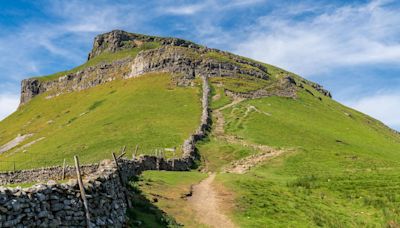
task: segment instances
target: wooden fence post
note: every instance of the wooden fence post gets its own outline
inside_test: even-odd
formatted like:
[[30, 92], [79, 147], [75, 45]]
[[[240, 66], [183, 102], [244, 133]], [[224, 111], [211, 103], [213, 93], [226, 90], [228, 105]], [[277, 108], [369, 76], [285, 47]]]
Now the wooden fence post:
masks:
[[85, 192], [84, 186], [82, 180], [78, 156], [74, 156], [75, 163], [77, 176], [78, 180], [79, 188], [80, 188], [81, 198], [82, 198], [85, 210], [87, 226], [89, 228], [91, 228], [90, 215], [88, 203]]
[[126, 149], [126, 146], [124, 146], [121, 151], [121, 154], [116, 158], [119, 159], [121, 158], [125, 155], [126, 151], [125, 153]]
[[172, 171], [175, 171], [175, 150], [173, 151], [172, 164]]
[[139, 146], [137, 143], [136, 146], [133, 156], [133, 159], [135, 159], [139, 148]]
[[62, 176], [62, 180], [66, 179], [65, 178], [65, 172], [66, 160], [64, 157], [63, 163]]
[[127, 192], [126, 186], [121, 173], [120, 170], [120, 169], [117, 158], [116, 157], [114, 152], [112, 152], [112, 155], [117, 168], [117, 173], [119, 177], [119, 179], [123, 189], [124, 189], [125, 195], [125, 199], [127, 203], [128, 208], [131, 208], [132, 207], [131, 203], [129, 199], [128, 190]]

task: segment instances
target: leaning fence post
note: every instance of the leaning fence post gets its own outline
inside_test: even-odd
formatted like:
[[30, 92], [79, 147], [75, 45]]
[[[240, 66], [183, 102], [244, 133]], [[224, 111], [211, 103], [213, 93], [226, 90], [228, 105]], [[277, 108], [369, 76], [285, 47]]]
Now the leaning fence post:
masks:
[[172, 170], [175, 171], [175, 150], [173, 151], [172, 164]]
[[63, 163], [62, 176], [62, 180], [66, 179], [65, 178], [65, 172], [66, 160], [64, 157]]
[[129, 199], [128, 190], [127, 192], [126, 186], [121, 173], [120, 170], [120, 169], [117, 158], [116, 157], [114, 152], [112, 152], [112, 155], [117, 168], [117, 172], [119, 177], [120, 182], [124, 190], [125, 194], [125, 199], [127, 203], [128, 208], [131, 208], [132, 207], [131, 203]]
[[124, 146], [121, 151], [121, 154], [116, 158], [119, 159], [121, 158], [125, 155], [126, 151], [125, 153], [126, 149], [126, 146]]
[[87, 227], [90, 228], [91, 228], [90, 215], [88, 203], [85, 192], [84, 186], [82, 180], [80, 169], [79, 160], [78, 156], [74, 156], [75, 163], [77, 176], [79, 186], [82, 200], [84, 205], [86, 217]]
[[137, 143], [136, 146], [133, 156], [133, 159], [135, 159], [139, 148], [139, 146]]

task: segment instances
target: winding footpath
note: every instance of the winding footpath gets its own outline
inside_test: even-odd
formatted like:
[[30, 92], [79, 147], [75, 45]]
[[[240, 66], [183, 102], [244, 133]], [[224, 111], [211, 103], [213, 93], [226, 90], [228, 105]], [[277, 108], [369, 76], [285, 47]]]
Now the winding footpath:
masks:
[[[232, 144], [237, 144], [246, 147], [248, 147], [261, 152], [254, 155], [249, 156], [242, 159], [234, 162], [223, 170], [226, 172], [231, 173], [242, 174], [246, 172], [258, 164], [266, 160], [280, 155], [285, 151], [276, 149], [265, 145], [257, 144], [249, 142], [232, 135], [226, 134], [224, 130], [225, 120], [222, 111], [235, 105], [245, 100], [246, 99], [240, 98], [234, 98], [232, 102], [220, 108], [213, 111], [213, 113], [216, 118], [216, 123], [214, 133], [215, 136], [220, 139], [228, 142]], [[251, 111], [254, 111], [265, 115], [270, 116], [271, 114], [260, 111], [256, 107], [252, 106], [248, 106], [244, 117], [247, 117]]]
[[[213, 186], [213, 182], [217, 173], [213, 173], [193, 187], [192, 196], [188, 200], [189, 204], [194, 208], [196, 215], [198, 221], [208, 226], [218, 228], [231, 228], [235, 227], [234, 223], [223, 213], [222, 207], [223, 203], [221, 198]], [[220, 108], [213, 110], [213, 114], [216, 118], [215, 125], [213, 129], [213, 135], [219, 139], [232, 144], [238, 144], [242, 146], [249, 147], [261, 152], [247, 157], [240, 160], [236, 161], [225, 167], [224, 172], [243, 174], [255, 166], [266, 160], [280, 155], [286, 151], [276, 149], [268, 146], [252, 143], [239, 138], [233, 135], [226, 134], [224, 129], [225, 121], [222, 111], [226, 109], [235, 106], [246, 99], [241, 98], [234, 98], [232, 102]], [[248, 106], [244, 118], [251, 112], [253, 111], [270, 116], [270, 114], [263, 112], [252, 106]], [[215, 95], [212, 100], [217, 100], [220, 98]]]
[[197, 219], [203, 224], [207, 225], [211, 227], [220, 228], [234, 228], [235, 226], [233, 222], [224, 214], [220, 211], [222, 211], [220, 207], [221, 203], [217, 193], [214, 189], [212, 185], [216, 175], [217, 174], [213, 173], [211, 175], [193, 187], [193, 195], [187, 200], [193, 207], [197, 215]]

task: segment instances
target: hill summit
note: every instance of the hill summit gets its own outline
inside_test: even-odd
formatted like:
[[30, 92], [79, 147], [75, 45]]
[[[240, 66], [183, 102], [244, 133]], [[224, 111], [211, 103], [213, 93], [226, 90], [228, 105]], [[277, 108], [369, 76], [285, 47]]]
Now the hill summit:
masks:
[[28, 79], [22, 81], [21, 96], [21, 104], [24, 104], [37, 95], [49, 91], [53, 91], [52, 96], [67, 92], [82, 90], [120, 78], [132, 78], [144, 73], [157, 71], [168, 72], [181, 75], [175, 80], [179, 85], [187, 84], [198, 75], [207, 75], [211, 77], [224, 77], [243, 78], [251, 80], [261, 80], [270, 82], [272, 88], [267, 89], [263, 88], [253, 92], [254, 96], [265, 96], [275, 94], [286, 96], [294, 96], [294, 88], [307, 84], [318, 90], [322, 95], [330, 97], [330, 92], [319, 85], [308, 81], [281, 69], [223, 51], [212, 49], [179, 38], [166, 38], [130, 33], [119, 30], [114, 31], [97, 36], [94, 41], [93, 48], [88, 56], [88, 61], [84, 64], [71, 70], [47, 76]]

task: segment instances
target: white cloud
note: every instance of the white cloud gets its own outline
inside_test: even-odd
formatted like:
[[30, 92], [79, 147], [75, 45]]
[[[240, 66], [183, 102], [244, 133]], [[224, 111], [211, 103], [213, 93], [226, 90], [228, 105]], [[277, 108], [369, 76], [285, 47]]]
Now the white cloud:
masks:
[[209, 18], [214, 16], [222, 11], [233, 9], [246, 7], [265, 2], [265, 0], [231, 0], [225, 1], [209, 0], [205, 0], [198, 3], [190, 4], [183, 4], [179, 5], [174, 1], [171, 2], [170, 6], [166, 6], [164, 5], [160, 6], [159, 11], [162, 15], [163, 14], [184, 15], [197, 16], [196, 14], [203, 13], [203, 11], [206, 11], [206, 15], [200, 15], [201, 18]]
[[373, 64], [400, 64], [400, 44], [398, 38], [400, 34], [400, 15], [397, 8], [386, 7], [385, 2], [372, 1], [368, 4], [362, 5], [335, 7], [318, 6], [314, 4], [309, 6], [303, 4], [291, 6], [288, 12], [279, 10], [259, 19], [257, 24], [248, 29], [249, 37], [238, 43], [234, 50], [239, 53], [270, 63], [278, 65], [303, 75], [316, 75], [323, 73], [330, 72], [339, 67]]
[[400, 131], [400, 93], [380, 93], [375, 95], [367, 97], [361, 98], [360, 100], [348, 102], [350, 106], [367, 114], [373, 117], [382, 121], [386, 124]]
[[19, 104], [19, 96], [14, 94], [0, 94], [0, 120], [2, 120], [16, 110]]
[[164, 13], [178, 15], [192, 15], [197, 13], [203, 10], [208, 4], [208, 2], [204, 2], [199, 4], [194, 4], [178, 6], [173, 6], [161, 9]]

